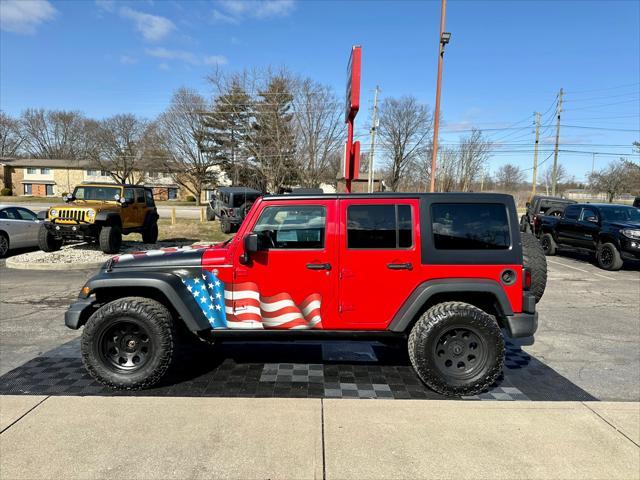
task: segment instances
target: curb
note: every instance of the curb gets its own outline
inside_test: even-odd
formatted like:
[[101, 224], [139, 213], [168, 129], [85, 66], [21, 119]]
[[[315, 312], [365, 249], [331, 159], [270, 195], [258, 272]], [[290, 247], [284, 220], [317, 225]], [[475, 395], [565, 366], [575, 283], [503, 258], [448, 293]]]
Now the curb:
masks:
[[54, 263], [32, 262], [18, 262], [9, 257], [5, 262], [6, 267], [11, 269], [34, 270], [79, 270], [94, 269], [100, 267], [104, 262], [104, 261], [88, 263]]

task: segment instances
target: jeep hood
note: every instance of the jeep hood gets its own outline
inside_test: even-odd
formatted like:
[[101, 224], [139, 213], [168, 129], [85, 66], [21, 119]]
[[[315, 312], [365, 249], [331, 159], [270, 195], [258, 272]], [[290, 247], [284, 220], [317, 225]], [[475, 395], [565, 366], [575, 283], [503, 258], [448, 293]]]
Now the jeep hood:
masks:
[[108, 203], [103, 201], [74, 201], [65, 203], [57, 204], [50, 206], [49, 209], [58, 209], [79, 208], [83, 209], [87, 208], [91, 208], [97, 211], [102, 211], [109, 210], [118, 211], [120, 208], [116, 202], [112, 202]]
[[202, 264], [202, 257], [206, 251], [215, 251], [219, 249], [222, 252], [226, 251], [225, 245], [220, 244], [186, 246], [184, 247], [173, 247], [129, 253], [115, 256], [110, 259], [105, 266], [108, 269], [131, 268], [151, 268], [158, 269], [182, 267], [200, 267]]

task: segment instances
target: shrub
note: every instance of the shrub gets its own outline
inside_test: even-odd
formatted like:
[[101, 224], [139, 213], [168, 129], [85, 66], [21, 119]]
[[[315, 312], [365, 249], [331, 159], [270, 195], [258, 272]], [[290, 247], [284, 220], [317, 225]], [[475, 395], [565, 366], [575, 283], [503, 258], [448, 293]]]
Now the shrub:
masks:
[[186, 196], [186, 201], [189, 202], [195, 202], [196, 200], [194, 196], [193, 195], [190, 195]]
[[0, 191], [0, 196], [11, 196], [13, 195], [12, 190], [11, 188], [2, 188]]

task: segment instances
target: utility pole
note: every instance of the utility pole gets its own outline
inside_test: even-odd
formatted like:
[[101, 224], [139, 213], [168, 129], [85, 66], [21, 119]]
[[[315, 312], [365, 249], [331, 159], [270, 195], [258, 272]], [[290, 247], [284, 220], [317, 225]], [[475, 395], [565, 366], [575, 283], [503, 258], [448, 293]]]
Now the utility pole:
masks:
[[541, 115], [539, 112], [535, 112], [535, 123], [536, 127], [535, 134], [534, 157], [533, 162], [532, 192], [531, 197], [535, 196], [536, 192], [537, 182], [538, 155], [539, 138], [540, 124], [540, 119]]
[[560, 130], [560, 121], [562, 109], [563, 95], [563, 88], [561, 88], [559, 94], [557, 109], [557, 124], [555, 141], [554, 156], [554, 161], [552, 173], [552, 196], [556, 196], [557, 180], [557, 173], [558, 163], [557, 165], [558, 155], [559, 140]]
[[592, 177], [595, 171], [595, 160], [596, 154], [594, 151], [592, 154], [592, 166], [591, 173]]
[[430, 191], [435, 193], [435, 186], [436, 164], [438, 148], [438, 143], [440, 108], [441, 87], [442, 79], [443, 61], [445, 46], [450, 41], [451, 35], [449, 32], [445, 32], [446, 0], [441, 0], [441, 14], [440, 29], [439, 46], [438, 67], [436, 93], [434, 116], [434, 130], [433, 145], [431, 167], [431, 172]]
[[368, 162], [368, 192], [371, 193], [374, 191], [374, 153], [375, 149], [376, 133], [378, 125], [378, 117], [377, 119], [378, 111], [378, 102], [379, 86], [376, 86], [374, 95], [374, 99], [372, 119], [372, 125], [370, 131], [371, 136], [370, 145], [369, 157]]

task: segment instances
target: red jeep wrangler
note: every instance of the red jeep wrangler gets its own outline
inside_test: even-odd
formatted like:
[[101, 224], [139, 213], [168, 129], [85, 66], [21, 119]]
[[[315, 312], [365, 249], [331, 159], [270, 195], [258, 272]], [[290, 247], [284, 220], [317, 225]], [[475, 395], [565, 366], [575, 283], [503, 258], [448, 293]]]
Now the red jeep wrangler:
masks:
[[218, 245], [158, 250], [112, 257], [82, 289], [79, 300], [66, 312], [65, 325], [76, 330], [83, 324], [82, 353], [85, 366], [94, 378], [114, 388], [135, 389], [153, 385], [163, 377], [173, 358], [177, 330], [188, 330], [209, 341], [227, 340], [353, 337], [370, 340], [391, 337], [407, 339], [411, 362], [418, 375], [430, 388], [447, 395], [477, 394], [492, 384], [501, 373], [505, 352], [503, 330], [511, 337], [531, 337], [537, 329], [536, 303], [546, 283], [546, 261], [536, 239], [523, 236], [532, 250], [524, 256], [513, 197], [499, 194], [352, 194], [265, 196], [255, 202], [235, 237]]

